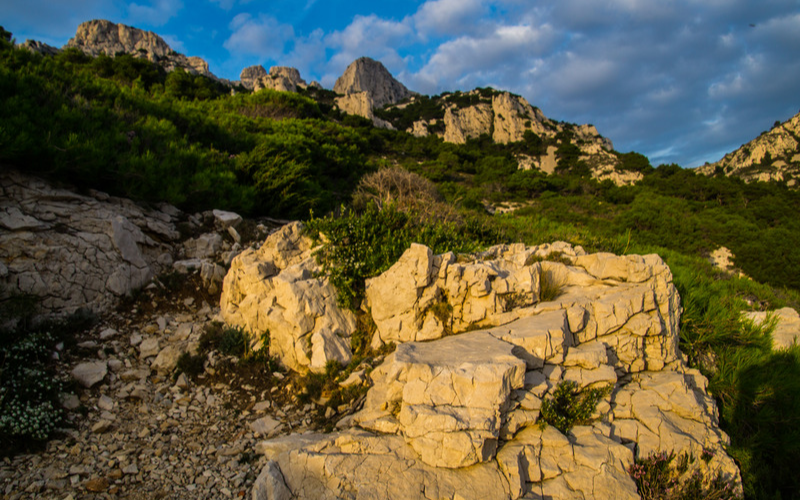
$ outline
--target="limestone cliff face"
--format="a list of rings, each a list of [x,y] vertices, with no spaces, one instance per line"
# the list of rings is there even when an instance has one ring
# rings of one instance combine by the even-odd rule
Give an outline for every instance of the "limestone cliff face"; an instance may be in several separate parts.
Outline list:
[[[768,181],[772,180],[785,182],[790,186],[796,186],[800,175],[800,112],[795,116],[729,154],[717,162],[699,167],[696,172],[706,175],[713,175],[719,167],[727,175],[739,177],[747,182],[756,181]]]
[[[139,58],[145,58],[162,66],[169,72],[179,67],[193,74],[199,74],[217,79],[209,70],[208,65],[204,60],[198,57],[188,57],[175,51],[157,34],[121,24],[116,24],[106,20],[93,20],[82,23],[78,28],[74,37],[68,41],[65,47],[74,47],[91,56],[105,55],[114,56],[119,53],[129,54]]]
[[[353,62],[337,80],[334,87],[336,93],[346,95],[361,92],[366,92],[371,100],[373,109],[401,101],[413,95],[404,85],[395,79],[381,63],[370,58],[362,57]]]
[[[309,85],[301,78],[299,71],[296,68],[275,66],[270,69],[269,73],[260,65],[244,68],[240,76],[241,84],[250,90],[257,91],[265,88],[280,91],[293,92],[297,92],[298,88],[305,88]]]

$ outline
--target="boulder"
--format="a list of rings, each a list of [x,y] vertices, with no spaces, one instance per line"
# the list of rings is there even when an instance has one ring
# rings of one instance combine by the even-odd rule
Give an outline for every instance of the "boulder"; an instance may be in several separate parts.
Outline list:
[[[221,301],[221,313],[225,322],[242,328],[251,333],[255,342],[267,331],[270,336],[270,354],[277,357],[284,366],[296,371],[324,372],[326,363],[333,360],[345,366],[351,360],[350,337],[357,327],[352,312],[343,310],[337,305],[336,291],[326,278],[318,276],[320,269],[311,254],[312,241],[304,235],[301,223],[291,223],[268,237],[259,250],[247,249],[234,259],[223,283]]]
[[[724,449],[729,439],[719,428],[714,400],[706,393],[707,380],[697,371],[686,368],[678,349],[679,298],[668,267],[656,256],[587,255],[580,249],[561,243],[536,247],[514,245],[494,247],[471,258],[432,254],[428,248],[414,244],[392,268],[368,283],[368,302],[379,331],[377,336],[400,344],[370,374],[372,383],[361,411],[337,423],[340,432],[327,435],[290,436],[260,443],[256,448],[275,464],[263,473],[266,484],[257,488],[286,488],[294,498],[368,497],[373,498],[638,498],[635,484],[628,471],[634,460],[658,452],[712,456],[708,463],[697,461],[692,468],[708,479],[720,474],[741,493],[739,471]],[[574,425],[566,435],[551,425],[541,425],[540,409],[563,381],[575,381],[579,388],[608,387],[611,391],[596,407],[591,425]],[[539,296],[542,272],[559,278],[561,291],[543,302]],[[439,321],[467,330],[440,331],[430,318],[431,305],[454,316]],[[476,309],[489,296],[507,307]],[[501,301],[496,299],[513,292],[521,295]]]
[[[502,422],[502,412],[507,406],[511,391],[524,387],[525,363],[512,354],[513,346],[501,341],[484,332],[475,332],[426,343],[403,343],[372,375],[374,386],[368,396],[364,409],[354,420],[362,427],[379,431],[398,432],[405,436],[422,461],[432,466],[454,468],[463,467],[490,460],[494,455]]]

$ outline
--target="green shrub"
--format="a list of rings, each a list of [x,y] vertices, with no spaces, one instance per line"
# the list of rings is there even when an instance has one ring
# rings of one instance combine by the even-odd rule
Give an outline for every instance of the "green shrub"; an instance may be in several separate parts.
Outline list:
[[[222,332],[222,334],[219,340],[218,349],[223,354],[238,357],[242,357],[248,352],[249,340],[249,336],[243,329],[234,327],[227,327]]]
[[[20,442],[30,439],[41,441],[48,440],[63,420],[64,415],[59,400],[59,394],[65,390],[66,384],[56,375],[50,359],[56,339],[49,332],[33,331],[5,335],[0,346],[0,443],[9,444]]]
[[[411,214],[399,211],[394,205],[384,206],[382,210],[370,203],[364,212],[358,213],[343,207],[340,216],[331,216],[320,219],[312,218],[307,224],[307,231],[315,241],[323,243],[314,255],[337,290],[339,302],[342,307],[354,310],[359,308],[364,297],[366,279],[380,274],[393,265],[413,242],[429,246],[435,254],[449,251],[464,252],[475,250],[480,243],[468,226],[420,221]]]
[[[175,375],[179,375],[181,372],[193,379],[204,372],[204,364],[206,357],[202,354],[193,355],[188,352],[184,352],[179,357],[177,361]]]
[[[551,424],[565,434],[569,432],[573,426],[591,423],[591,418],[599,402],[611,392],[612,386],[579,390],[578,384],[573,381],[562,381],[557,386],[551,398],[545,399],[542,404],[540,417],[542,425]]]
[[[700,471],[696,469],[693,473],[686,475],[688,468],[694,461],[694,457],[687,453],[678,456],[676,462],[676,455],[674,451],[669,453],[661,452],[642,459],[638,459],[629,469],[629,473],[636,483],[638,492],[643,500],[734,500],[742,497],[736,493],[735,485],[731,482],[724,480],[720,474],[710,480],[704,479]],[[704,450],[702,458],[707,461],[712,457],[712,453]]]

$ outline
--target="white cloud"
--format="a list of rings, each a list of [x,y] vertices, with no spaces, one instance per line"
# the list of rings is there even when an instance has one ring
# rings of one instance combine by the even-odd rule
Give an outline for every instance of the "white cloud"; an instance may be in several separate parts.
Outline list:
[[[242,55],[255,55],[263,59],[271,58],[276,59],[280,58],[284,52],[287,42],[294,38],[294,30],[292,26],[280,23],[274,17],[262,14],[255,18],[247,14],[239,14],[230,22],[229,27],[233,32],[223,45],[231,54]]]
[[[499,26],[491,33],[484,37],[476,37],[464,36],[441,44],[416,76],[421,84],[437,82],[438,90],[448,90],[455,82],[483,84],[471,75],[481,77],[485,80],[506,81],[507,86],[514,85],[504,77],[516,74],[515,80],[533,65],[540,55],[548,51],[557,35],[549,25],[537,27],[523,25]]]
[[[413,18],[415,26],[421,36],[438,35],[463,35],[474,31],[480,23],[482,14],[488,9],[483,0],[431,0],[422,4]]]
[[[373,15],[368,16],[356,16],[350,25],[341,31],[335,31],[324,38],[324,46],[335,51],[327,64],[326,73],[322,78],[322,84],[329,85],[351,63],[358,58],[364,56],[370,57],[380,61],[393,73],[397,74],[404,70],[406,64],[403,58],[398,54],[398,48],[410,45],[417,40],[410,18],[406,18],[401,21],[386,20]]]
[[[128,5],[128,21],[132,23],[145,23],[154,26],[161,26],[165,24],[183,8],[183,4],[182,0],[153,0],[147,5],[142,5],[135,3]]]

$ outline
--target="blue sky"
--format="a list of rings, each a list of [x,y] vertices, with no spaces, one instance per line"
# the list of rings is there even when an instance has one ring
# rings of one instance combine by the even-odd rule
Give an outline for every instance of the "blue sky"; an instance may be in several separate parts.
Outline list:
[[[718,159],[769,129],[776,120],[784,121],[800,111],[800,0],[384,0],[380,1],[304,0],[24,0],[0,1],[0,23],[20,41],[31,38],[60,47],[71,37],[80,21],[106,19],[157,32],[177,51],[208,60],[212,73],[236,80],[242,68],[254,64],[295,66],[307,81],[317,80],[329,89],[350,62],[363,55],[378,59],[409,89],[427,94],[489,86],[521,94],[552,119],[596,125],[601,134],[611,139],[618,151],[638,151],[648,156],[654,165],[674,162],[689,168]]]

